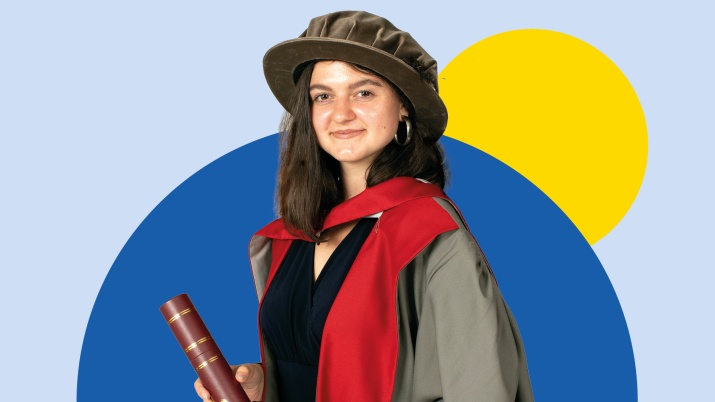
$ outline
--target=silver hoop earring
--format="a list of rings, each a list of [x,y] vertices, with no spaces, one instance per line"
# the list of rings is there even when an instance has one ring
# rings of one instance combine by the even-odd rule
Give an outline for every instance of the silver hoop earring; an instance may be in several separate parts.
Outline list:
[[[405,146],[411,141],[412,133],[412,127],[409,118],[405,117],[404,124],[405,122],[406,130],[406,136],[405,141],[401,143],[398,137],[398,133],[395,133],[394,138],[395,142],[399,145],[401,146]],[[399,128],[398,131],[399,133]]]

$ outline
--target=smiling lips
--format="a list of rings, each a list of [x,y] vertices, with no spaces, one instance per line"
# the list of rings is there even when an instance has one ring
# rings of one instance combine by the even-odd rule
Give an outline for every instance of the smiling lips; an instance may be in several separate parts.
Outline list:
[[[330,132],[333,137],[340,139],[348,139],[353,138],[359,135],[364,132],[364,129],[360,129],[356,130],[339,130]]]

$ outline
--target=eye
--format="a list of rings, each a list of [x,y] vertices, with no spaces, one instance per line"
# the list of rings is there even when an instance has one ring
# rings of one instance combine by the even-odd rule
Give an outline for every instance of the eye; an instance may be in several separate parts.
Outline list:
[[[314,96],[313,99],[314,102],[320,102],[328,100],[331,97],[327,94],[325,93],[321,93]]]
[[[367,90],[362,90],[357,93],[357,96],[363,98],[367,98],[373,96],[373,93]]]

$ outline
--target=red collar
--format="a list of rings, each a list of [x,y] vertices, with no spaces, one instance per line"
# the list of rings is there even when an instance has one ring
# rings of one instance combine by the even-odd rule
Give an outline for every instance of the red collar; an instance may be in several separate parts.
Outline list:
[[[408,201],[420,198],[431,197],[448,198],[438,186],[409,177],[397,177],[368,188],[356,196],[334,207],[326,217],[322,230],[357,219],[382,212]],[[276,239],[294,240],[301,238],[288,232],[281,219],[277,219],[258,231],[255,235]]]

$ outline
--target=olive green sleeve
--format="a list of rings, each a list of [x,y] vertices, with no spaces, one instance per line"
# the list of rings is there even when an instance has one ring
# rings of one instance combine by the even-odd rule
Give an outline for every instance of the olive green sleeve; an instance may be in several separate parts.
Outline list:
[[[441,235],[415,259],[398,283],[398,311],[400,331],[400,353],[393,400],[397,401],[496,402],[533,401],[525,354],[519,332],[512,315],[503,299],[481,251],[468,231],[462,228]]]

